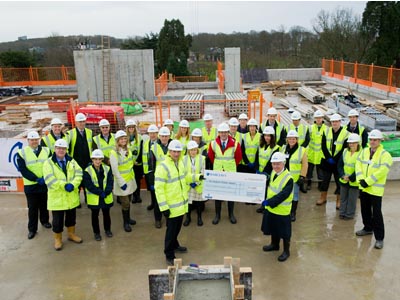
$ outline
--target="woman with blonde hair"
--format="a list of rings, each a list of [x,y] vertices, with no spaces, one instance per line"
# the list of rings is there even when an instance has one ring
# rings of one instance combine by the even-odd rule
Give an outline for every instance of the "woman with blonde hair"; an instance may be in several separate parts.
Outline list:
[[[183,150],[181,154],[183,156],[186,152],[186,147],[188,143],[190,140],[190,126],[188,121],[187,120],[184,120],[180,121],[177,133],[175,136],[175,139],[179,141],[182,145],[183,146]]]

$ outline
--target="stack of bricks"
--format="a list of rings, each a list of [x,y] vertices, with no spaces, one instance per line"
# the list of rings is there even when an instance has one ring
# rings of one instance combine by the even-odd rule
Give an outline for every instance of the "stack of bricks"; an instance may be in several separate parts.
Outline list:
[[[247,100],[245,95],[241,93],[233,92],[229,93],[225,93],[226,100],[225,107],[225,112],[228,117],[231,117],[235,116],[236,117],[243,113],[248,114],[248,100]]]
[[[179,108],[179,115],[181,120],[185,119],[186,120],[192,120],[199,119],[202,117],[204,110],[204,104],[203,97],[204,99],[204,94],[200,93],[189,93],[184,96],[182,103],[180,101]]]

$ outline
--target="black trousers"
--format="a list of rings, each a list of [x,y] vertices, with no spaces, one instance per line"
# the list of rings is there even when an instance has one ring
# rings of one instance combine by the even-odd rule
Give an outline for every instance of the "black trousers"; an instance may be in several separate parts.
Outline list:
[[[134,165],[133,169],[134,169],[135,176],[135,180],[137,185],[137,188],[133,194],[134,196],[138,198],[140,197],[141,181],[143,177],[143,166],[141,165]]]
[[[29,193],[24,195],[26,195],[28,210],[28,228],[29,232],[37,232],[38,226],[38,221],[40,217],[40,224],[49,223],[49,213],[47,209],[47,192],[43,193]]]
[[[155,191],[150,191],[151,195],[151,202],[154,207],[153,212],[154,210],[154,215],[155,221],[161,221],[162,217],[162,213],[160,211],[158,203],[156,197]]]
[[[322,168],[322,181],[319,187],[320,191],[322,192],[326,192],[328,191],[330,182],[332,175],[333,174],[336,186],[334,194],[339,195],[340,195],[340,187],[339,176],[338,171],[336,165],[335,166],[328,168]]]
[[[177,238],[181,229],[183,220],[183,216],[184,215],[173,218],[167,218],[166,227],[165,241],[164,246],[164,252],[166,256],[167,259],[174,259],[175,257],[175,249],[176,249],[180,246]]]
[[[314,177],[313,176],[314,168],[316,168],[317,177],[318,181],[318,185],[320,185],[320,181],[324,180],[323,179],[323,171],[320,164],[314,164],[309,162],[308,164],[307,175],[307,179],[310,180]]]
[[[360,192],[360,198],[361,210],[362,218],[365,230],[369,231],[373,231],[375,236],[376,240],[383,240],[385,235],[383,215],[381,210],[382,204],[382,197],[369,194],[364,192]]]
[[[91,217],[93,232],[96,234],[100,234],[99,220],[99,216],[100,210],[101,209],[91,208],[91,213],[92,211]],[[101,210],[103,214],[103,223],[104,229],[105,231],[109,231],[111,227],[110,208],[102,208]]]
[[[76,222],[76,208],[75,208],[68,210],[52,211],[52,215],[53,219],[52,224],[54,233],[59,233],[63,232],[64,220],[64,215],[65,217],[65,226],[68,227],[75,226]]]

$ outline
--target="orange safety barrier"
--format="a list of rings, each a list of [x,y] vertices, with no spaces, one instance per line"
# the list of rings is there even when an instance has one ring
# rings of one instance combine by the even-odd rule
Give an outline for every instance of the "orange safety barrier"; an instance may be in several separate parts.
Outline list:
[[[62,66],[60,67],[40,67],[18,68],[0,68],[0,86],[23,86],[27,85],[31,86],[52,85],[72,85],[76,84],[75,67],[68,67]]]
[[[221,95],[222,94],[224,93],[224,83],[225,81],[223,67],[222,63],[219,61],[217,61],[217,71],[218,85],[218,89]]]
[[[173,79],[174,81],[181,82],[208,82],[208,76],[174,76]]]
[[[399,93],[400,85],[400,69],[377,66],[372,64],[370,65],[340,61],[326,59],[322,59],[322,75],[332,77],[341,80],[345,80],[350,82],[367,86],[394,93]]]
[[[167,71],[164,71],[160,76],[160,77],[156,79],[154,83],[155,87],[155,95],[157,96],[161,96],[165,94],[168,90],[168,75]]]

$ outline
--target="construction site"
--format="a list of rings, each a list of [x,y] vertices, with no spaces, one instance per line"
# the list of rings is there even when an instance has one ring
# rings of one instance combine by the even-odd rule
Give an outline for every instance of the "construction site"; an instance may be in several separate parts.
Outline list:
[[[400,214],[396,187],[400,178],[400,69],[323,59],[320,68],[304,69],[266,69],[261,79],[247,71],[245,79],[240,66],[240,48],[225,48],[225,60],[215,64],[216,82],[201,76],[177,77],[166,72],[155,78],[153,50],[123,50],[110,48],[109,41],[105,36],[102,50],[74,51],[74,67],[12,69],[0,68],[0,139],[2,143],[0,175],[0,263],[2,267],[0,286],[4,299],[238,299],[381,299],[397,299],[400,289],[395,283],[400,279],[398,266],[400,241],[397,237],[400,226]],[[183,229],[179,240],[190,250],[172,267],[166,268],[162,250],[165,221],[161,230],[153,228],[152,212],[145,210],[151,198],[143,182],[143,203],[132,205],[137,224],[130,235],[125,233],[120,223],[118,203],[111,211],[114,238],[96,242],[91,234],[90,211],[84,205],[77,213],[77,229],[85,241],[81,246],[67,243],[61,253],[53,250],[51,231],[40,226],[37,239],[26,240],[27,211],[21,176],[15,165],[15,153],[26,144],[27,133],[33,129],[42,135],[49,134],[51,119],[57,117],[64,123],[64,131],[74,127],[75,115],[80,112],[87,116],[86,126],[99,134],[99,120],[106,118],[110,123],[112,133],[124,128],[127,119],[135,119],[144,138],[151,123],[161,127],[166,119],[172,119],[177,129],[180,120],[189,120],[191,130],[204,127],[203,115],[212,114],[215,126],[243,113],[261,123],[266,120],[266,111],[272,107],[277,108],[279,121],[285,126],[291,123],[291,113],[296,110],[302,115],[301,123],[311,126],[316,109],[324,113],[326,125],[331,115],[340,113],[343,125],[348,123],[347,114],[352,109],[359,111],[359,121],[367,130],[380,129],[384,135],[383,147],[394,157],[385,191],[382,209],[386,226],[385,248],[379,252],[373,248],[373,238],[356,236],[354,232],[362,227],[359,202],[354,220],[345,221],[338,219],[332,187],[325,207],[314,206],[319,194],[315,181],[310,192],[301,195],[297,220],[293,225],[291,258],[284,264],[278,263],[275,256],[261,250],[270,241],[260,230],[262,215],[256,213],[255,206],[237,204],[238,225],[230,224],[223,209],[221,225],[215,226],[210,223],[214,215],[214,202],[210,201],[206,204],[203,228],[192,225]],[[198,286],[188,285],[194,280]]]

